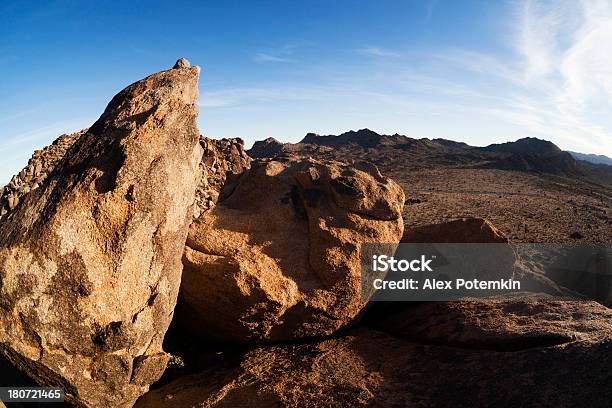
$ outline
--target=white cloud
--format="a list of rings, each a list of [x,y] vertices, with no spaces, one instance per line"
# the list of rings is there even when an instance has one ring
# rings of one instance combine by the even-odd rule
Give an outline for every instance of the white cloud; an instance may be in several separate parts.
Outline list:
[[[456,86],[463,84],[475,95],[488,93],[491,97],[488,105],[477,97],[465,102],[483,114],[496,117],[524,131],[523,136],[536,136],[549,139],[569,149],[596,152],[612,155],[612,10],[612,2],[593,0],[571,1],[567,0],[539,1],[526,0],[519,3],[512,23],[511,44],[518,53],[511,55],[487,54],[470,50],[449,50],[429,55],[445,64],[447,69],[458,68],[467,72],[458,77]]]
[[[519,24],[520,30],[516,45],[517,48],[524,58],[525,66],[524,74],[526,80],[530,80],[535,77],[549,73],[553,68],[555,56],[557,39],[556,38],[557,28],[560,24],[559,17],[556,12],[556,8],[548,9],[541,3],[527,0],[522,7]]]
[[[252,60],[258,63],[274,63],[291,64],[299,62],[296,56],[300,50],[306,47],[310,47],[312,43],[305,41],[300,41],[293,43],[288,43],[282,46],[274,48],[273,50],[269,50],[256,53]]]
[[[13,151],[17,146],[26,145],[29,150],[31,146],[39,145],[41,141],[45,142],[50,138],[58,137],[68,129],[73,128],[74,123],[80,123],[80,121],[69,120],[71,121],[65,121],[46,126],[19,134],[14,136],[3,137],[0,146],[0,152]]]
[[[596,14],[591,12],[588,5],[585,11],[586,18],[584,24],[576,34],[576,41],[566,52],[560,64],[560,71],[564,80],[563,90],[558,99],[560,109],[565,113],[581,114],[590,108],[598,107],[602,103],[608,107],[612,107],[612,3],[608,7],[603,9],[599,6],[600,12]]]
[[[530,115],[537,109],[539,122],[546,126],[527,125],[527,128],[548,136],[562,138],[577,148],[603,149],[609,155],[612,151],[612,31],[612,2],[598,0],[535,2],[527,0],[522,6],[520,30],[516,44],[523,59],[523,77],[530,87],[523,93],[525,103],[520,107],[519,114]]]

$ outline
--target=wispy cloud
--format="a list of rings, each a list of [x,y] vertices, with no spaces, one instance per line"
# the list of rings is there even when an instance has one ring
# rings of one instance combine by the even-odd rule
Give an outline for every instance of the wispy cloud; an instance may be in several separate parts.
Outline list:
[[[363,48],[357,49],[356,52],[363,55],[371,57],[380,57],[393,58],[400,57],[401,53],[379,47],[369,46]]]
[[[484,79],[497,78],[515,85],[524,85],[520,69],[517,63],[513,61],[503,60],[497,56],[484,53],[479,51],[460,49],[448,49],[437,52],[430,52],[423,55],[422,57],[427,59],[436,60],[454,68],[458,68],[478,75]]]
[[[252,87],[232,88],[208,92],[201,96],[199,106],[207,108],[217,108],[232,107],[242,105],[254,104],[260,102],[270,102],[304,100],[314,100],[322,98],[326,94],[324,90],[313,87],[308,87],[296,85],[288,85],[279,86],[279,84],[268,84]]]
[[[68,129],[71,129],[70,125],[74,124],[74,121],[64,121],[35,129],[16,135],[7,135],[1,138],[2,142],[0,145],[0,152],[12,150],[17,146],[22,145],[27,145],[36,144],[36,142],[45,141],[49,138],[59,136]]]
[[[274,49],[258,52],[254,55],[253,60],[258,63],[279,63],[292,64],[298,62],[298,52],[305,47],[311,46],[312,44],[306,41],[301,41],[294,43],[288,43]]]
[[[425,2],[425,22],[428,23],[431,19],[433,16],[436,7],[438,2],[438,0],[429,0]]]
[[[257,53],[254,57],[254,61],[260,63],[294,63],[297,61],[293,58],[290,58],[286,56],[282,56],[265,53]]]
[[[612,53],[609,48],[612,43],[612,2],[596,0],[537,2],[527,0],[521,5],[516,46],[522,58],[523,78],[532,87],[523,93],[522,102],[515,113],[528,117],[537,114],[539,125],[531,124],[528,128],[546,135],[559,137],[586,147],[604,149],[609,155],[612,149]]]
[[[612,43],[612,3],[605,0],[548,0],[542,1],[516,0],[507,25],[500,28],[498,47],[492,51],[476,48],[464,48],[415,50],[397,50],[370,45],[350,51],[372,59],[375,64],[357,62],[349,65],[335,61],[303,66],[293,82],[281,81],[203,93],[201,106],[211,109],[269,109],[272,117],[291,102],[312,102],[307,109],[320,112],[339,106],[346,110],[346,118],[341,111],[334,113],[334,121],[348,123],[358,118],[383,121],[396,130],[409,129],[402,118],[411,117],[411,124],[420,119],[422,133],[451,130],[450,134],[431,135],[453,138],[454,127],[425,122],[431,120],[431,115],[446,119],[445,124],[457,120],[463,123],[463,135],[480,134],[472,140],[481,144],[509,140],[504,138],[534,136],[548,139],[567,149],[612,155],[612,53],[609,48]],[[255,60],[262,63],[291,63],[299,60],[299,47],[287,46],[256,54]]]
[[[0,117],[0,123],[11,122],[29,115],[35,112],[36,112],[37,109],[26,109],[28,110],[19,111],[6,116]]]
[[[604,0],[558,1],[538,1],[526,0],[518,3],[511,26],[516,28],[509,34],[510,44],[516,53],[512,55],[487,54],[480,51],[455,49],[430,53],[423,58],[443,62],[448,69],[459,68],[461,73],[455,80],[455,88],[462,84],[476,97],[465,102],[484,115],[492,116],[524,130],[525,135],[544,137],[579,150],[612,153],[612,53],[609,48],[612,43],[612,3]],[[487,105],[477,94],[487,94],[496,99]]]

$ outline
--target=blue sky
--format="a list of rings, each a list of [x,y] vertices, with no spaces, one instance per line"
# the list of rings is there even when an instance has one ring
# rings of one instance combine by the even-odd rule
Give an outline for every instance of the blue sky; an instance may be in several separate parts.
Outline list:
[[[606,0],[506,1],[454,1],[450,0],[400,1],[222,1],[167,2],[157,1],[105,2],[75,1],[2,1],[0,9],[0,184],[25,165],[33,150],[49,143],[61,134],[87,127],[97,119],[112,96],[125,86],[149,74],[172,66],[179,56],[201,66],[199,127],[202,133],[214,137],[243,137],[249,147],[253,142],[271,136],[283,141],[298,141],[308,132],[331,134],[367,127],[383,133],[399,133],[414,137],[440,137],[481,145],[533,136],[550,139],[564,149],[612,155],[612,3]]]

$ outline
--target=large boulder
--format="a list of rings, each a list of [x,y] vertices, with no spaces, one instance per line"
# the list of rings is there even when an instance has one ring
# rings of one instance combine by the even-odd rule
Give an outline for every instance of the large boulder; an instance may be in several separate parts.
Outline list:
[[[488,220],[480,218],[462,218],[454,220],[436,224],[417,226],[407,228],[402,238],[402,242],[407,243],[508,243],[508,239]]]
[[[580,289],[580,285],[587,286],[587,290],[578,290],[600,300],[604,299],[610,295],[610,284],[603,281],[611,273],[587,274],[583,272],[565,273],[563,277],[571,277],[580,283],[578,285],[558,279],[553,280],[554,273],[548,272],[549,267],[542,260],[548,258],[566,261],[567,257],[556,254],[555,245],[548,246],[541,244],[510,243],[507,237],[487,219],[475,218],[462,218],[435,224],[408,227],[404,232],[401,243],[412,244],[444,244],[436,246],[442,247],[449,251],[475,251],[473,258],[481,261],[480,268],[491,272],[486,275],[495,275],[501,278],[513,278],[521,282],[521,290],[546,293],[557,296],[576,296],[578,292],[573,292],[560,284],[573,289]],[[593,287],[607,292],[605,294],[588,292]],[[596,285],[592,279],[599,279]],[[453,245],[455,244],[472,244],[470,245]]]
[[[257,162],[234,183],[226,184],[217,205],[194,222],[190,229],[184,256],[184,271],[177,317],[180,324],[193,334],[216,341],[243,343],[289,340],[330,334],[350,323],[362,309],[360,266],[360,244],[372,242],[398,244],[404,229],[401,214],[405,194],[396,183],[382,176],[374,165],[358,164],[353,167],[341,163],[289,158],[284,160]]]
[[[129,407],[162,374],[168,358],[162,349],[162,340],[172,318],[180,283],[182,254],[192,212],[198,165],[202,153],[196,124],[199,68],[184,67],[157,73],[129,86],[114,97],[98,121],[85,132],[63,144],[58,158],[43,172],[34,166],[37,187],[21,195],[18,204],[0,220],[0,352],[22,371],[41,385],[63,387],[68,400],[77,406],[94,407]]]
[[[492,350],[488,343],[475,343],[467,339],[458,343],[453,335],[448,343],[444,339],[445,328],[439,331],[440,336],[434,339],[423,336],[407,340],[403,337],[361,328],[349,331],[346,336],[313,343],[281,345],[253,349],[238,358],[198,373],[179,378],[170,383],[143,396],[136,406],[140,408],[185,407],[234,407],[322,406],[431,407],[551,406],[568,407],[608,407],[612,397],[612,342],[611,311],[595,303],[550,303],[546,300],[509,300],[496,303],[482,303],[474,317],[454,313],[448,318],[435,312],[430,319],[434,331],[440,327],[438,320],[453,322],[464,331],[478,324],[477,315],[485,318],[502,346],[509,339],[525,339],[513,342],[515,347],[504,351]],[[508,316],[495,326],[495,317],[501,307]],[[533,341],[532,338],[545,339],[547,334],[557,341]]]
[[[427,279],[455,279],[459,278],[469,280],[476,279],[485,280],[509,279],[514,278],[518,258],[514,249],[510,244],[507,238],[488,220],[480,218],[462,218],[435,224],[407,227],[401,240],[402,244],[398,250],[397,256],[405,258],[416,256],[422,252],[435,258],[434,265],[435,272],[422,272],[412,273],[411,276],[420,281]],[[466,291],[454,291],[434,292],[428,291],[417,293],[410,299],[417,300],[443,300],[466,296]],[[490,291],[481,291],[481,295],[491,295]],[[391,306],[395,308],[403,306],[398,304]]]

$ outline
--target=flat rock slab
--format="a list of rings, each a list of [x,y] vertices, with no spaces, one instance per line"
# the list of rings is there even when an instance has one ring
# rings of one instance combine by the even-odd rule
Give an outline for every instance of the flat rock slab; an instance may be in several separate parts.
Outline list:
[[[592,342],[604,341],[612,332],[612,310],[594,301],[580,300],[565,300],[542,294],[515,293],[490,298],[448,302],[435,302],[416,304],[405,303],[393,313],[386,309],[372,309],[373,316],[369,316],[367,321],[370,326],[402,338],[421,343],[445,345],[464,348],[509,351],[546,347],[581,341]]]
[[[193,207],[197,168],[202,154],[196,123],[199,67],[173,69],[155,74],[131,85],[114,97],[99,120],[73,142],[35,189],[21,196],[18,204],[2,218],[0,225],[0,352],[22,371],[43,386],[63,386],[68,400],[78,406],[95,407],[129,407],[162,374],[168,358],[162,349],[162,340],[172,317],[180,283],[182,254]]]
[[[612,396],[612,374],[609,369],[612,363],[612,344],[609,331],[606,339],[594,342],[580,341],[544,348],[534,348],[512,352],[496,352],[417,344],[373,330],[358,329],[343,337],[310,344],[276,346],[249,351],[236,363],[230,363],[196,374],[178,379],[143,396],[135,406],[139,408],[186,407],[269,407],[288,406],[464,407],[519,406],[608,407]]]

